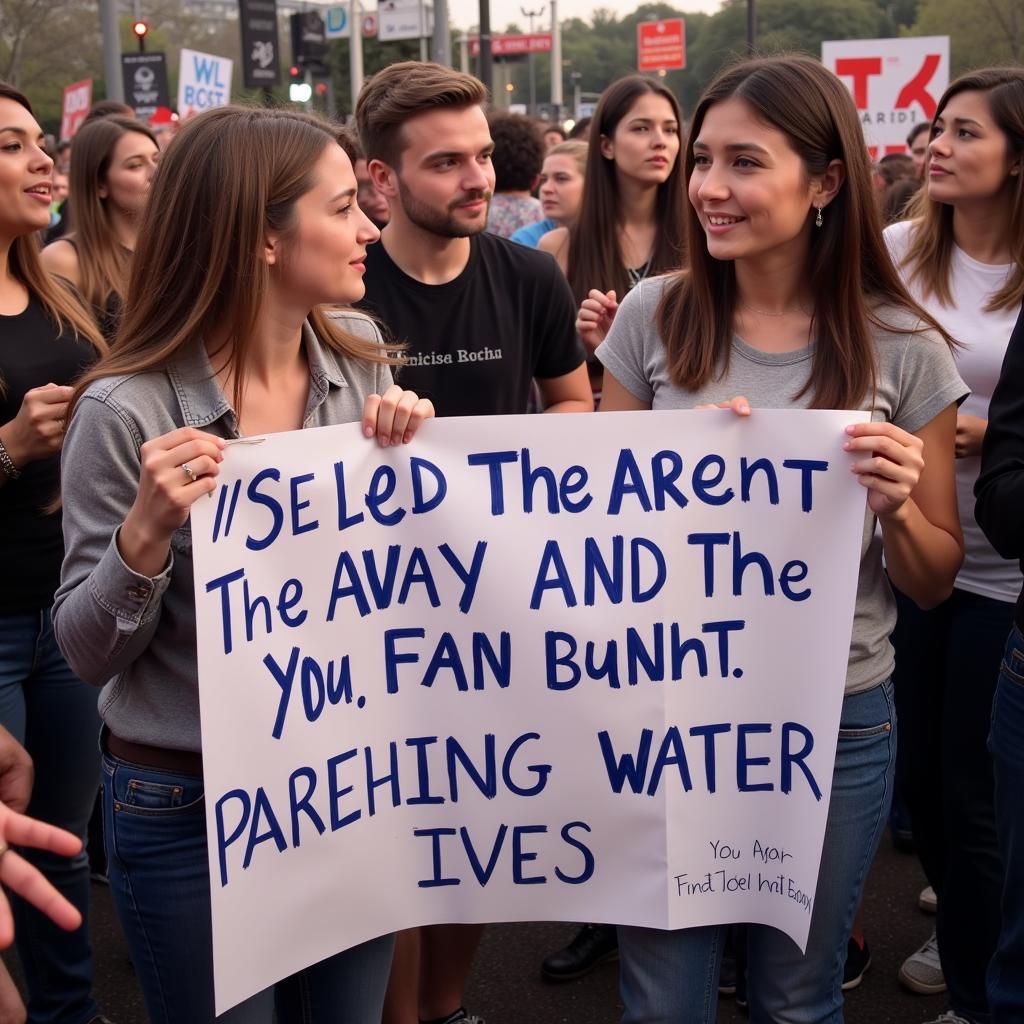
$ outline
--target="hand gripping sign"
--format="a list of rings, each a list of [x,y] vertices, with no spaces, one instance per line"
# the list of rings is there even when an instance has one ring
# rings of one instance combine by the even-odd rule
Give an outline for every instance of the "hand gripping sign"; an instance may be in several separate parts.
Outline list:
[[[597,920],[669,928],[732,921],[769,922],[805,944],[814,897],[849,648],[866,501],[842,449],[843,428],[862,413],[757,411],[746,422],[721,411],[450,419],[427,423],[408,447],[381,449],[361,436],[359,424],[282,434],[227,449],[217,491],[192,510],[200,684],[218,1012],[303,967],[381,933],[440,921]]]

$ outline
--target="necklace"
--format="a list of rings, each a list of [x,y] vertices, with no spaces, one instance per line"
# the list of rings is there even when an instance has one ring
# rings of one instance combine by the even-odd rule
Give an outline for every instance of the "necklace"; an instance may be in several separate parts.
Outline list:
[[[777,318],[798,313],[805,315],[810,315],[810,312],[799,306],[795,309],[790,309],[779,312],[772,312],[761,310],[741,301],[739,304],[742,308],[759,315],[771,318]]]
[[[630,288],[634,287],[647,277],[650,269],[651,260],[636,268],[626,268],[630,283]]]

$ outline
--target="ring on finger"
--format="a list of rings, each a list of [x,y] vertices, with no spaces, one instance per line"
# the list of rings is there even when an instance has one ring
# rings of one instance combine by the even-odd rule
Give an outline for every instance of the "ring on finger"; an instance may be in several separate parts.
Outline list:
[[[187,478],[190,483],[194,483],[197,478],[190,464],[186,462],[181,467]]]

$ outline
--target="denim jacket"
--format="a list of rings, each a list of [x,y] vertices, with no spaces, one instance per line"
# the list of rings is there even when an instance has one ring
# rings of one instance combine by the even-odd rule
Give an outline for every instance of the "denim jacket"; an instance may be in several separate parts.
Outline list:
[[[190,521],[173,535],[167,567],[153,579],[130,570],[118,553],[117,534],[138,493],[142,443],[186,425],[226,438],[239,437],[235,413],[217,382],[202,344],[187,348],[167,369],[103,379],[87,388],[68,427],[62,455],[63,524],[66,552],[52,615],[56,639],[72,669],[84,680],[103,687],[99,710],[110,731],[123,739],[154,746],[198,752],[201,748]],[[345,357],[321,345],[307,322],[302,331],[311,379],[303,427],[316,427],[359,420],[367,395],[382,392],[393,381],[389,366]],[[349,312],[333,314],[342,328],[359,337],[380,340],[376,325],[365,315]]]

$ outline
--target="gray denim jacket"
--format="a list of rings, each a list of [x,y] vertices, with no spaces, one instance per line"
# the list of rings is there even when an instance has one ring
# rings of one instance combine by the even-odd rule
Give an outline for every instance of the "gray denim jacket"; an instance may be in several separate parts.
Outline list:
[[[204,347],[197,343],[165,370],[101,379],[85,392],[68,427],[62,455],[63,524],[66,552],[52,613],[56,640],[71,667],[82,679],[102,687],[99,712],[112,732],[123,739],[160,747],[199,752],[201,748],[190,522],[173,535],[168,565],[160,575],[150,579],[127,568],[115,543],[118,531],[137,495],[143,442],[188,425],[227,438],[238,436],[235,414],[214,376]],[[311,376],[304,428],[358,421],[367,395],[382,392],[393,381],[388,365],[347,359],[320,344],[307,322],[302,332]],[[380,340],[376,325],[362,313],[334,313],[341,327],[360,337]]]

